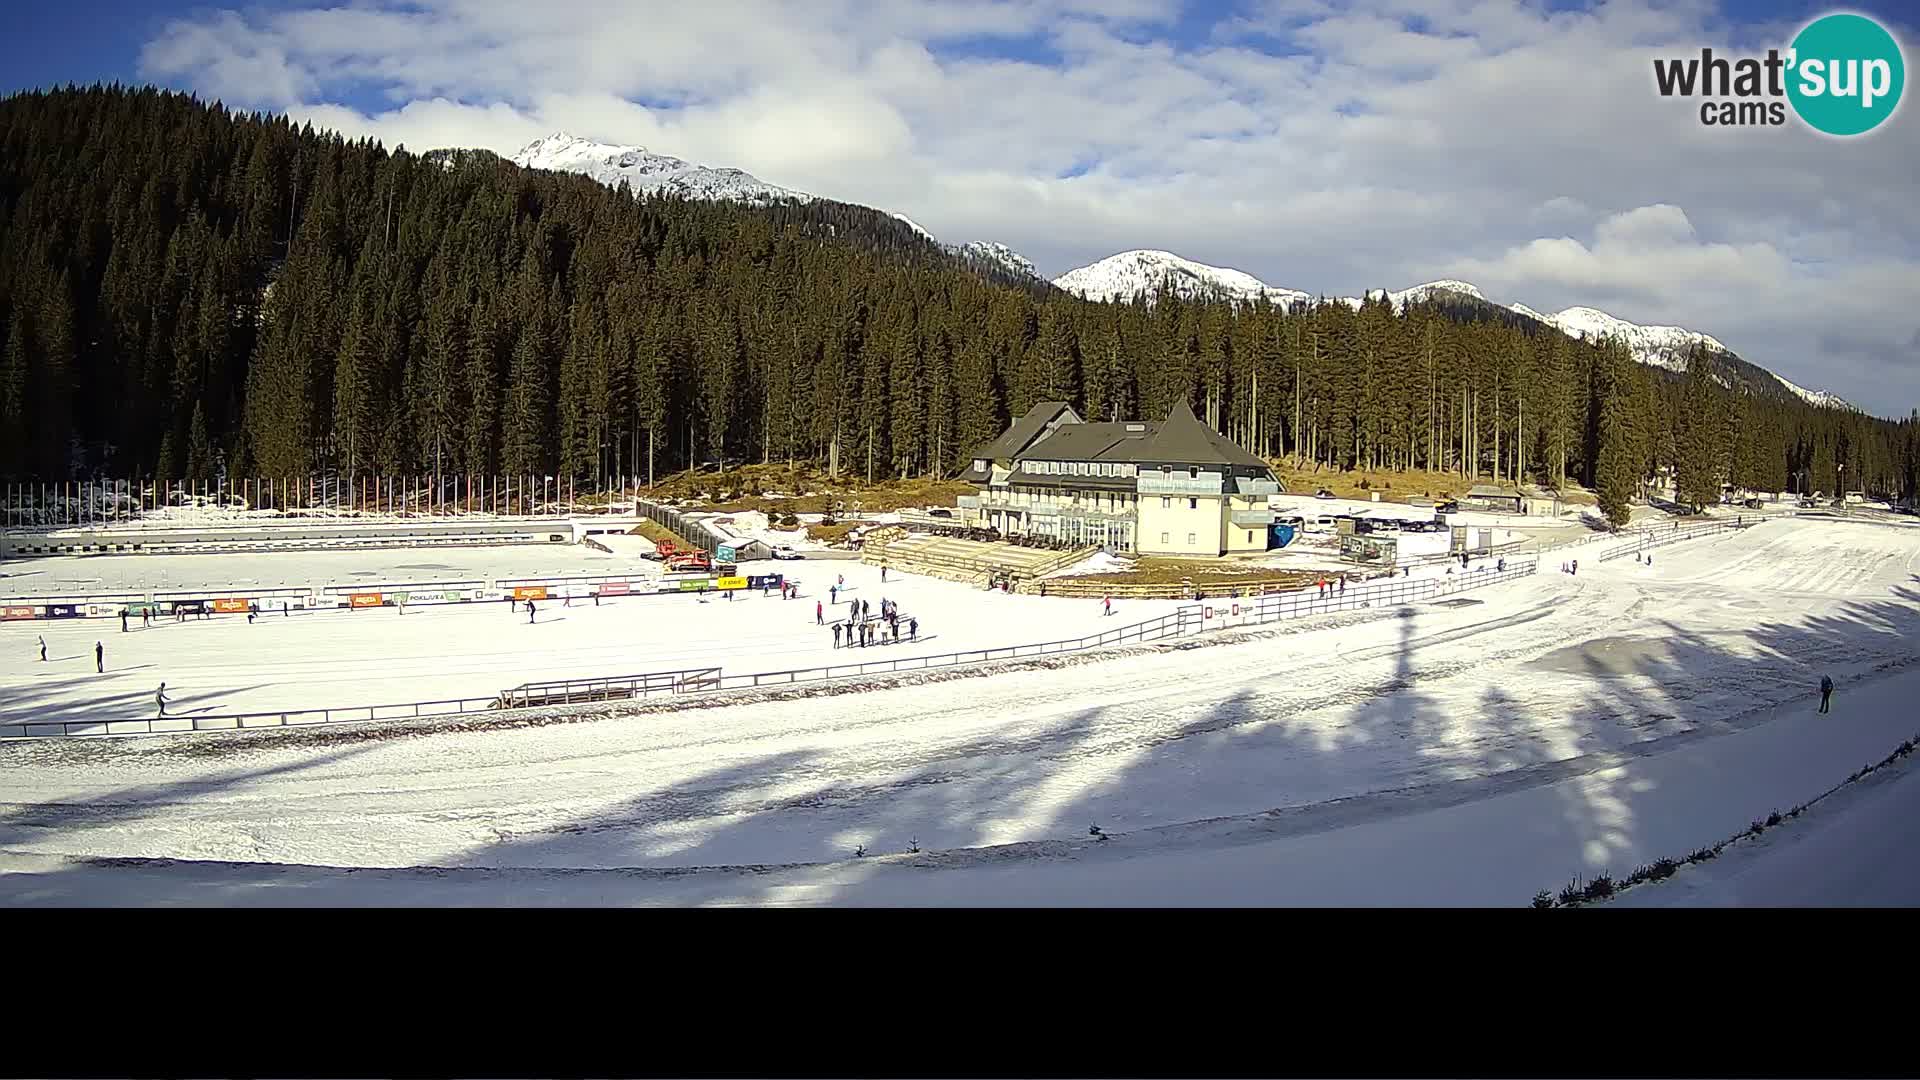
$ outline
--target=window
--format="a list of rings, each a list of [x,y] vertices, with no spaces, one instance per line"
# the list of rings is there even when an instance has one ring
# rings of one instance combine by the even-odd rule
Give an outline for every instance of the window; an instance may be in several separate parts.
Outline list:
[[[1187,533],[1187,544],[1189,547],[1196,545],[1197,541],[1196,534],[1192,533]]]
[[[1171,509],[1171,501],[1170,497],[1164,496],[1162,498],[1162,509]]]
[[[1188,501],[1190,510],[1197,509],[1197,498],[1190,497]]]
[[[1197,466],[1189,466],[1188,470],[1190,479],[1198,479],[1199,470]]]
[[[1163,531],[1160,535],[1160,542],[1164,545],[1169,544],[1169,533]]]

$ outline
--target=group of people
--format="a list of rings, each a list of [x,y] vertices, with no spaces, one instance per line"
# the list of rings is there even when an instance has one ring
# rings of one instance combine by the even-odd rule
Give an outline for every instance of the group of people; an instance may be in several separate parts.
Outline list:
[[[901,640],[903,621],[908,641],[917,640],[918,618],[902,616],[896,604],[882,597],[880,614],[872,614],[870,602],[857,599],[850,602],[851,608],[847,620],[833,624],[834,647],[863,647],[887,641],[895,643]]]
[[[1572,561],[1563,562],[1561,566],[1561,571],[1572,576],[1577,576],[1578,560],[1570,560]]]

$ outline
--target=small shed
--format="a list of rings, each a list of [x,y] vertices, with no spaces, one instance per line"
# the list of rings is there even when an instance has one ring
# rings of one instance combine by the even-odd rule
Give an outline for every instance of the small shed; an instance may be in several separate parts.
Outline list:
[[[1467,494],[1459,500],[1463,508],[1520,514],[1525,511],[1525,501],[1520,492],[1514,489],[1488,484],[1477,484],[1472,486]]]

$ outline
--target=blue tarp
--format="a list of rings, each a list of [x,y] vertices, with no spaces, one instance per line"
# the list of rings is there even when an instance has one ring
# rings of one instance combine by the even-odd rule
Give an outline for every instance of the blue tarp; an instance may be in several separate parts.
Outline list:
[[[1286,547],[1295,537],[1295,528],[1289,524],[1275,524],[1272,528],[1272,534],[1275,542],[1273,546]]]

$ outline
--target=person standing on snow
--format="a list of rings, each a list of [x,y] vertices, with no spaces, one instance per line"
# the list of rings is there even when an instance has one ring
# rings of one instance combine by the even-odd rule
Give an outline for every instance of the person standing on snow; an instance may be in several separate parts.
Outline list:
[[[121,632],[125,633],[128,632],[128,615],[127,611],[123,609],[120,615]]]
[[[822,604],[816,600],[816,625],[824,625],[824,609]]]
[[[917,642],[917,628],[918,630],[917,618],[910,618],[908,623],[909,627],[909,639]]]
[[[535,605],[533,600],[529,598],[528,603],[529,625],[533,625],[535,620]]]
[[[838,585],[830,587],[830,602],[837,606],[837,602]]]
[[[840,648],[840,643],[842,628],[840,623],[836,622],[833,626],[834,649]]]
[[[165,707],[169,700],[165,694],[166,685],[163,681],[156,690],[155,699],[158,710],[158,715],[161,719],[165,717]]]
[[[39,660],[46,663],[47,657],[47,648],[43,636],[37,637],[39,652]]]
[[[1110,616],[1112,613],[1112,606],[1110,595],[1103,598],[1103,616]]]
[[[1830,701],[1833,690],[1833,683],[1830,676],[1823,675],[1820,685],[1821,695],[1821,703],[1817,712],[1824,714],[1830,712]]]
[[[96,667],[97,673],[104,673],[104,651],[102,642],[96,641],[95,651],[96,657]]]

